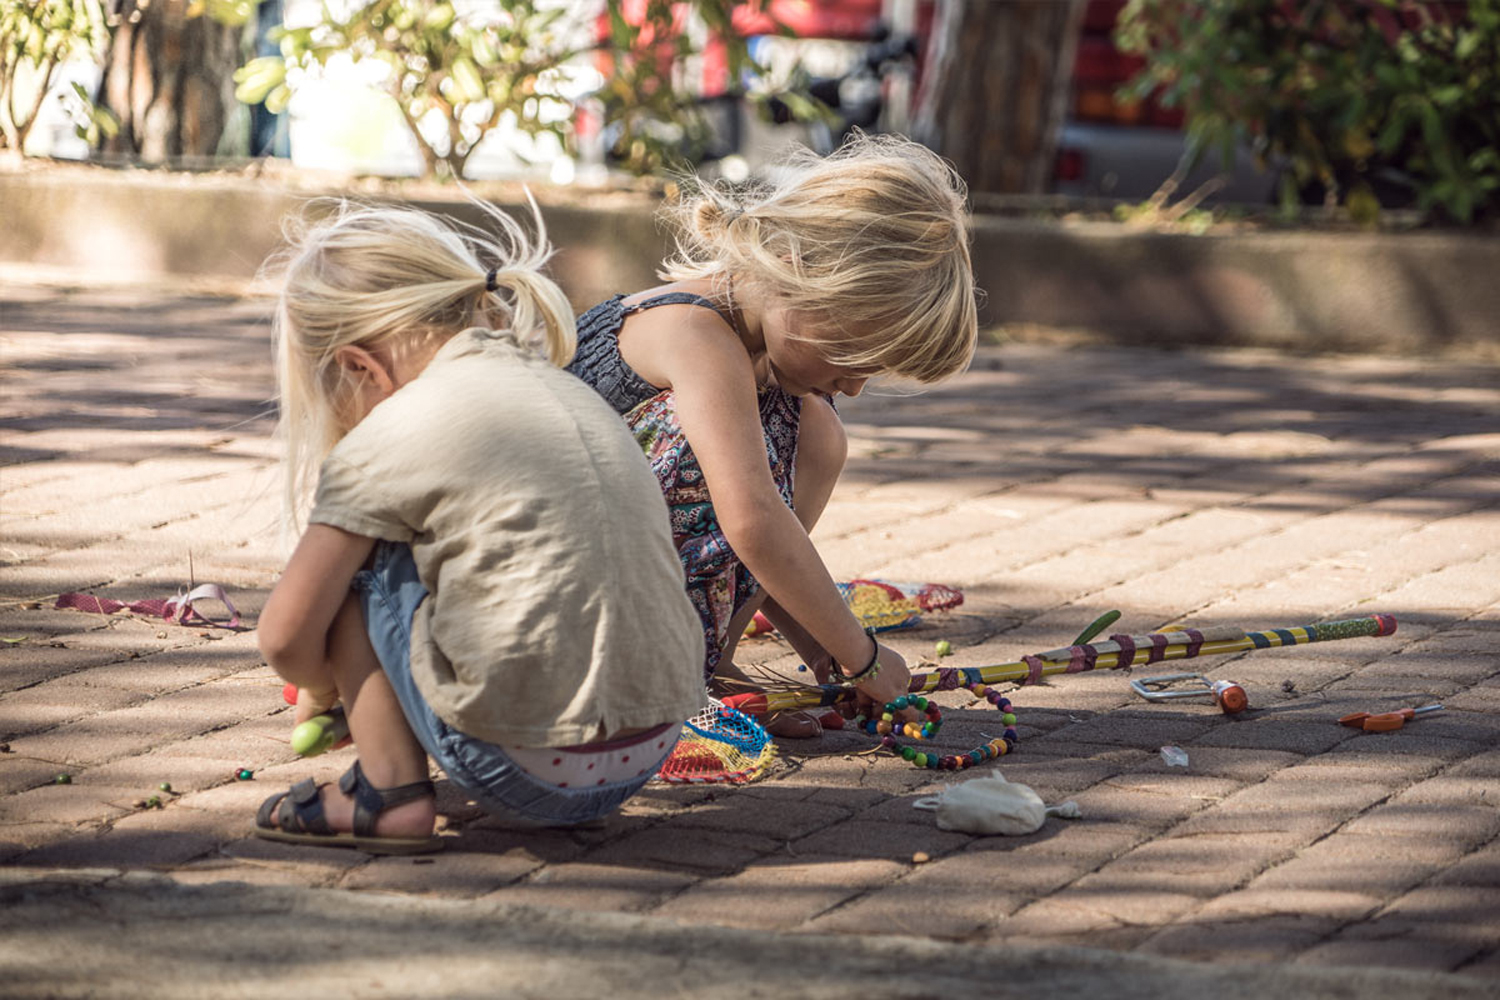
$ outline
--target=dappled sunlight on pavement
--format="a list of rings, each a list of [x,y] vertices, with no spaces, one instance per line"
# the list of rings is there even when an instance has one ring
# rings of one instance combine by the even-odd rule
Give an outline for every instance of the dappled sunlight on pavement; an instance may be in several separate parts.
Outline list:
[[[0,743],[0,895],[4,935],[20,933],[27,899],[46,928],[72,905],[118,914],[120,887],[218,921],[203,892],[239,892],[249,912],[289,913],[297,886],[331,891],[304,904],[332,926],[395,946],[400,915],[450,928],[458,908],[511,934],[521,955],[552,962],[541,931],[575,925],[607,940],[664,941],[673,920],[739,948],[752,931],[768,950],[765,965],[838,935],[886,934],[938,942],[929,957],[957,977],[963,949],[1075,946],[1116,952],[1227,996],[1177,963],[1252,963],[1287,974],[1353,966],[1446,976],[1392,980],[1387,995],[1472,996],[1500,981],[1500,395],[1500,369],[1385,357],[1297,357],[1261,351],[1161,351],[1032,343],[983,348],[972,372],[921,396],[871,393],[839,404],[850,433],[850,465],[814,537],[835,577],[947,582],[966,592],[963,606],[886,636],[914,665],[950,642],[943,666],[981,666],[1064,645],[1104,609],[1124,612],[1113,632],[1142,633],[1171,624],[1269,629],[1389,612],[1400,622],[1397,634],[1136,668],[1133,676],[1193,669],[1241,683],[1252,708],[1231,718],[1203,699],[1147,704],[1113,671],[1064,676],[1014,691],[1019,752],[987,767],[1083,811],[1021,838],[942,831],[912,802],[963,778],[912,768],[848,729],[782,745],[779,764],[749,787],[652,786],[600,830],[516,832],[491,821],[440,780],[444,854],[415,861],[258,842],[249,833],[258,801],[301,777],[335,778],[353,751],[301,762],[288,747],[292,718],[250,632],[52,609],[58,594],[78,590],[127,601],[172,596],[192,583],[221,583],[251,626],[281,566],[267,299],[37,286],[0,290]],[[944,692],[939,752],[960,753],[998,733],[996,714],[964,691]],[[1388,734],[1337,726],[1340,715],[1437,702],[1447,707]],[[746,668],[806,680],[784,642],[765,637],[740,644]],[[346,890],[381,890],[391,925],[341,920],[338,899]],[[174,961],[208,963],[176,931]],[[458,937],[446,953],[468,962],[480,948]],[[1163,744],[1187,751],[1187,769],[1163,763]],[[45,979],[17,980],[38,996]]]

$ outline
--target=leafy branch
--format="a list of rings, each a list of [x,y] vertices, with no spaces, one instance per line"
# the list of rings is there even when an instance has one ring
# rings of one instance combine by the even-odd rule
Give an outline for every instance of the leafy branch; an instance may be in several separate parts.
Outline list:
[[[74,54],[87,54],[100,59],[108,46],[109,32],[98,0],[0,0],[0,149],[9,149],[20,155],[61,66]],[[75,86],[73,99],[66,104],[80,136],[94,140],[100,133],[112,134],[119,124],[107,110],[99,109],[83,89]],[[32,87],[28,94],[23,81]]]

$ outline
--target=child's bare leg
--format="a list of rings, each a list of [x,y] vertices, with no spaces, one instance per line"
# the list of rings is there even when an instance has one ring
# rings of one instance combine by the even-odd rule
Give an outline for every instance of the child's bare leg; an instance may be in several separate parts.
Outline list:
[[[356,596],[350,595],[340,610],[329,633],[329,658],[333,676],[365,776],[375,788],[388,788],[428,778],[427,756],[412,732],[367,635],[363,614]],[[427,837],[433,832],[436,816],[435,798],[425,797],[391,807],[378,816],[375,828],[376,836],[405,837]],[[354,802],[331,783],[319,789],[327,821],[336,832],[353,831]]]

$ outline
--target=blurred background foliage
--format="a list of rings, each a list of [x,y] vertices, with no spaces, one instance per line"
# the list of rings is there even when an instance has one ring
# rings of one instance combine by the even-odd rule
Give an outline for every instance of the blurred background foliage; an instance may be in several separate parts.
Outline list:
[[[702,46],[683,27],[695,15],[713,40],[725,44],[731,80],[758,68],[731,22],[731,0],[606,2],[608,36],[602,41],[593,38],[588,18],[581,22],[564,7],[527,0],[497,0],[484,7],[458,6],[448,0],[374,0],[337,14],[325,4],[321,24],[278,31],[281,54],[254,59],[235,75],[239,100],[280,111],[313,69],[341,57],[385,63],[384,90],[395,100],[423,156],[425,177],[463,177],[465,162],[484,136],[507,119],[527,135],[551,134],[564,149],[574,150],[576,106],[587,105],[596,119],[591,126],[611,136],[609,155],[618,166],[639,176],[659,171],[670,161],[691,162],[710,140],[698,98],[680,84],[678,68]],[[582,53],[598,52],[603,82],[582,88],[568,68]],[[445,125],[437,136],[429,135],[419,123],[435,110]]]
[[[361,80],[392,98],[417,145],[426,177],[463,177],[474,149],[500,124],[576,156],[587,140],[616,168],[644,176],[698,161],[713,140],[711,122],[685,68],[711,44],[724,63],[733,101],[779,97],[802,120],[828,115],[795,72],[782,95],[747,94],[747,81],[766,78],[735,22],[736,0],[597,0],[593,5],[542,0],[373,0],[323,4],[316,23],[276,27],[253,49],[259,0],[0,0],[0,148],[18,153],[63,62],[82,56],[102,65],[99,87],[59,86],[73,125],[98,153],[137,162],[181,162],[223,154],[251,104],[275,113],[332,62],[366,64]],[[1471,224],[1500,219],[1500,0],[1128,0],[1115,24],[1115,45],[1146,61],[1125,95],[1183,109],[1190,161],[1231,157],[1244,149],[1280,178],[1280,200],[1289,217],[1305,203],[1333,205],[1357,221],[1372,223],[1387,209],[1415,209],[1431,222]],[[1035,90],[1036,107],[1059,106],[1072,56],[1065,30],[1039,27],[1048,4],[1023,0],[933,0],[948,43],[946,62],[927,52],[930,102],[908,126],[962,166],[976,190],[1045,190],[1044,184],[983,183],[987,164],[1025,144],[1004,109]],[[1053,62],[1012,87],[1014,101],[975,81],[1000,64],[1034,59],[1039,39],[1052,46]],[[1040,130],[1024,172],[1050,163],[1049,138]]]
[[[1233,157],[1236,144],[1245,144],[1266,168],[1281,168],[1281,202],[1289,211],[1308,200],[1343,206],[1356,221],[1374,222],[1383,208],[1412,206],[1453,223],[1500,216],[1500,0],[1441,3],[1410,0],[1131,0],[1122,13],[1115,34],[1120,50],[1145,56],[1148,63],[1128,90],[1137,99],[1155,92],[1162,104],[1184,108],[1191,155]]]
[[[99,1],[91,0],[0,0],[0,148],[20,153],[34,124],[57,70],[68,60],[81,55],[102,60],[111,37]],[[106,111],[97,108],[89,94],[75,92],[69,111],[81,136],[92,140],[118,127],[118,122]]]
[[[385,70],[374,84],[394,100],[422,155],[425,176],[463,177],[466,162],[483,138],[509,114],[522,132],[533,135],[547,131],[565,139],[566,109],[549,117],[543,113],[545,102],[565,103],[556,79],[561,66],[577,54],[559,29],[563,8],[540,9],[533,0],[500,0],[497,9],[461,14],[451,2],[423,0],[377,0],[338,13],[325,4],[320,24],[282,29],[274,34],[281,53],[254,59],[235,73],[237,99],[248,104],[263,104],[275,114],[285,109],[297,87],[334,59],[372,60]],[[434,111],[444,124],[436,136],[428,134],[419,123]]]

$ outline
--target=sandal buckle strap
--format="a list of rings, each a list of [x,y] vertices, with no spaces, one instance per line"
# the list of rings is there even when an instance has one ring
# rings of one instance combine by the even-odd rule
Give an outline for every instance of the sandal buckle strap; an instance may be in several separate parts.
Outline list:
[[[339,779],[339,789],[354,800],[354,814],[353,821],[354,833],[359,836],[372,837],[376,836],[374,828],[379,815],[389,808],[420,798],[435,794],[435,787],[430,779],[382,789],[375,788],[365,774],[358,760]]]
[[[334,832],[327,822],[316,783],[311,779],[305,779],[292,786],[282,798],[277,813],[277,824],[280,829],[287,831],[330,835]]]

